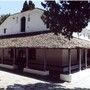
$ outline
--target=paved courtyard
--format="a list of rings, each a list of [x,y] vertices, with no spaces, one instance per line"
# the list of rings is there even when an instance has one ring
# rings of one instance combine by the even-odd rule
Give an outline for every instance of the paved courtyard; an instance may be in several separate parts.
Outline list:
[[[16,88],[14,90],[90,90],[90,76],[86,77],[85,77],[81,80],[77,80],[77,82],[73,82],[69,83],[70,82],[59,83],[55,83],[47,82],[40,80],[39,80],[32,78],[19,75],[13,74],[8,72],[2,71],[0,69],[0,88],[4,88],[0,90],[6,90],[4,89],[8,90],[12,90],[13,89],[6,89],[7,87],[10,88]],[[90,73],[89,71],[88,73]]]

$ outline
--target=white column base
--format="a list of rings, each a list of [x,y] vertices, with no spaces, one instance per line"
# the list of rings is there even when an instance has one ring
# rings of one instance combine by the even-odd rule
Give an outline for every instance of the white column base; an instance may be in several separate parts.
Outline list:
[[[75,73],[69,74],[60,74],[60,79],[64,81],[73,82],[75,82],[83,80],[85,78],[90,76],[90,69],[84,69],[86,70],[82,70]]]
[[[64,81],[71,82],[71,75],[69,74],[60,74],[60,79]]]
[[[40,75],[44,76],[49,75],[49,71],[42,71],[33,69],[25,68],[24,67],[24,72],[26,72],[34,74]]]
[[[12,65],[0,64],[0,68],[1,67],[9,69],[14,69],[14,66]]]

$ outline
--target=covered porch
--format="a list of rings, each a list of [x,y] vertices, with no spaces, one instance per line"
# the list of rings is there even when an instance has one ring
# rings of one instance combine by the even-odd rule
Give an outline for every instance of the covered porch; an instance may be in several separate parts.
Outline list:
[[[54,76],[58,75],[60,79],[63,80],[67,81],[71,81],[71,77],[70,75],[77,71],[77,72],[82,70],[83,69],[87,69],[89,66],[89,58],[87,57],[88,53],[88,49],[90,48],[90,42],[88,41],[76,38],[69,40],[63,36],[61,34],[57,36],[52,33],[48,33],[46,34],[34,35],[30,36],[9,38],[0,39],[0,66],[15,70],[15,69],[19,69],[21,68],[17,65],[21,65],[22,68],[23,66],[23,71],[25,72],[29,72],[34,74],[43,75],[48,75],[52,74]],[[55,72],[57,73],[54,73]]]
[[[68,56],[67,65],[62,65],[62,73],[60,75],[60,79],[65,81],[69,81],[70,82],[75,80],[76,78],[77,80],[77,77],[81,76],[80,75],[84,77],[84,72],[85,73],[84,71],[87,71],[87,68],[88,70],[89,72],[90,70],[88,69],[89,68],[90,68],[90,64],[89,61],[90,63],[89,52],[90,54],[89,49],[85,48],[77,48],[76,51],[76,60],[75,57],[71,54],[73,53],[72,50],[73,49],[68,49]],[[89,74],[90,73],[86,74],[89,75]],[[82,73],[83,75],[81,75]],[[75,59],[75,62],[74,60]]]
[[[17,47],[10,47],[12,48],[8,47],[10,48],[0,48],[0,67],[6,68],[14,70],[22,71],[23,72],[27,72],[40,75],[49,75],[49,72],[46,68],[46,61],[44,57],[40,57],[40,54],[39,56],[38,51],[44,54],[44,52],[40,51],[40,49],[33,48],[23,47],[15,48]]]
[[[60,75],[60,79],[66,81],[71,81],[71,76],[75,73],[79,72],[86,69],[90,67],[90,62],[89,64],[90,59],[88,57],[88,49],[84,48],[78,48],[74,49],[76,48],[68,49],[61,49],[39,48],[32,48],[24,47],[20,48],[22,47],[17,48],[13,47],[14,48],[1,48],[0,51],[0,67],[8,68],[9,69],[16,70],[23,69],[23,72],[27,72],[40,75],[46,75],[53,74],[53,76],[57,76]],[[57,72],[55,73],[52,72]]]

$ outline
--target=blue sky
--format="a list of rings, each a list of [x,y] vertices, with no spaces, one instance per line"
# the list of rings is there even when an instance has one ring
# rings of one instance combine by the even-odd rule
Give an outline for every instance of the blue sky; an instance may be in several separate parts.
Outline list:
[[[20,12],[23,6],[23,4],[25,0],[0,0],[0,15],[5,14],[11,13],[11,14],[15,13]],[[35,6],[39,8],[44,8],[41,6],[41,2],[44,2],[46,0],[32,0],[35,4]],[[58,1],[60,0],[55,0]],[[26,0],[28,1],[30,0]]]
[[[25,0],[0,0],[0,15],[5,14],[11,13],[11,14],[15,13],[20,12],[23,6],[23,4]],[[36,7],[43,8],[41,5],[41,2],[45,1],[43,0],[32,0],[35,4]],[[26,0],[28,1],[30,0]]]

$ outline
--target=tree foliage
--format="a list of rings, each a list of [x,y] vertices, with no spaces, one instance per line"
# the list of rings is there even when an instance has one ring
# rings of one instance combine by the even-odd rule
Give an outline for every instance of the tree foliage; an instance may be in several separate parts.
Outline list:
[[[90,17],[90,3],[87,2],[89,1],[60,1],[60,3],[56,3],[55,1],[48,1],[45,3],[41,3],[42,5],[45,9],[44,14],[43,13],[42,18],[48,29],[49,27],[51,31],[52,30],[55,34],[62,33],[64,36],[70,38],[68,39],[72,38],[73,31],[74,32],[81,32],[83,28],[85,28],[87,25],[89,21]]]
[[[22,11],[20,12],[28,11],[26,10],[31,10],[35,8],[35,4],[31,1],[27,2],[26,0],[23,5]]]
[[[0,20],[0,25],[11,15],[9,14],[4,14],[6,15],[1,15]]]
[[[31,1],[29,1],[29,3],[28,7],[30,10],[35,8],[35,4]]]

